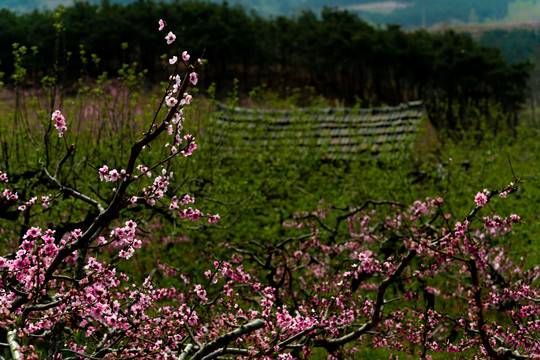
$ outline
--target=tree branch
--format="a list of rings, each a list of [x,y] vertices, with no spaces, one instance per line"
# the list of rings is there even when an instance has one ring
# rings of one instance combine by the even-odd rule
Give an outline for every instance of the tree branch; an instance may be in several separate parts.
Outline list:
[[[490,343],[488,335],[486,332],[485,326],[486,324],[484,319],[483,306],[481,296],[481,289],[478,271],[476,263],[476,260],[472,259],[467,263],[470,271],[474,294],[473,295],[478,313],[478,329],[480,334],[481,342],[490,358],[498,360],[503,360],[506,358],[500,355],[492,346]]]
[[[396,281],[412,259],[416,256],[416,252],[412,249],[406,256],[392,275],[385,279],[378,287],[377,298],[374,306],[373,313],[370,321],[364,324],[356,330],[339,338],[327,340],[325,339],[318,342],[316,346],[325,347],[334,347],[342,345],[355,340],[361,335],[372,329],[380,320],[380,314],[385,303],[384,299],[384,295],[387,288]]]
[[[61,159],[57,165],[54,176],[54,178],[58,179],[61,168],[65,162],[69,157],[75,150],[75,147],[72,143],[68,148],[66,153],[62,159]]]
[[[179,358],[179,360],[185,360],[189,353],[190,353],[194,346],[192,343],[189,343],[184,349]]]
[[[191,360],[201,360],[208,355],[221,348],[225,346],[230,342],[235,340],[245,334],[253,332],[261,328],[265,325],[265,321],[261,319],[256,319],[249,323],[242,326],[241,327],[223,335],[201,348],[198,352],[194,354]]]
[[[58,187],[61,191],[66,193],[91,205],[97,208],[101,212],[105,211],[104,207],[98,201],[87,196],[75,190],[68,187],[64,186],[59,182],[57,178],[57,173],[53,178],[50,174],[44,164],[41,161],[41,164],[46,175],[53,184]]]
[[[16,340],[16,329],[14,329],[7,332],[7,341],[9,345],[12,357],[13,360],[22,360],[21,355],[19,349],[19,345]]]

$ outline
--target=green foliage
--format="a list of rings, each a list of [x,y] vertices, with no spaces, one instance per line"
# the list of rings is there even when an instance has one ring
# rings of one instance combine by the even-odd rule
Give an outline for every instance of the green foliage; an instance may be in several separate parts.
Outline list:
[[[12,44],[14,60],[14,71],[11,77],[14,83],[14,85],[17,89],[21,85],[25,78],[27,74],[27,69],[23,65],[23,59],[26,54],[27,50],[27,46],[21,46],[17,43]]]
[[[504,131],[492,136],[484,128],[465,134],[457,142],[445,138],[445,145],[425,161],[415,160],[414,154],[399,158],[369,158],[357,163],[302,156],[291,149],[246,149],[241,138],[236,139],[235,152],[221,150],[224,145],[208,140],[214,137],[211,123],[203,121],[205,131],[200,135],[201,150],[183,173],[193,175],[184,181],[191,193],[208,207],[222,214],[221,227],[196,230],[184,229],[179,232],[188,232],[189,243],[176,244],[169,259],[176,259],[184,251],[193,251],[192,245],[202,246],[201,255],[218,256],[221,242],[233,246],[254,242],[265,244],[277,244],[288,236],[289,232],[281,224],[298,213],[314,211],[322,200],[339,208],[346,208],[370,199],[376,200],[390,199],[407,204],[419,198],[442,196],[451,215],[451,222],[463,218],[474,207],[473,196],[485,187],[499,188],[513,179],[512,170],[526,181],[516,198],[505,200],[505,210],[515,208],[519,200],[524,220],[531,225],[539,221],[534,208],[540,194],[535,183],[538,178],[538,167],[530,165],[539,163],[540,159],[536,154],[538,132],[519,128],[516,136]],[[528,251],[532,256],[525,260],[524,266],[533,266],[539,258],[533,249],[532,240],[536,225],[521,233],[506,236],[502,241],[512,243],[514,255]],[[532,154],[525,158],[520,154]]]

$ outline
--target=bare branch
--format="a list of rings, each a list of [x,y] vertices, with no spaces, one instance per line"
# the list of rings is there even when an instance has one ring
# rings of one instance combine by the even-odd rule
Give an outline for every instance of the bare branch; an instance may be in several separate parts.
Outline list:
[[[186,358],[193,348],[194,347],[192,343],[189,343],[185,348],[181,355],[180,354],[179,360],[185,360]]]
[[[19,349],[19,345],[16,340],[17,335],[15,334],[17,333],[16,329],[14,329],[7,332],[7,341],[9,345],[12,357],[13,360],[22,360],[21,355]]]
[[[184,327],[188,333],[188,334],[194,343],[200,347],[203,345],[198,341],[196,339],[190,327],[186,322],[184,325]]]
[[[101,212],[105,211],[104,207],[98,201],[87,196],[75,190],[68,187],[64,186],[59,182],[57,178],[57,173],[54,177],[50,175],[47,169],[43,163],[41,164],[46,175],[52,183],[62,191],[93,206],[97,208]]]
[[[261,319],[256,319],[249,323],[242,326],[241,327],[223,335],[201,348],[198,352],[194,354],[191,360],[201,360],[206,357],[206,356],[223,347],[226,347],[228,343],[235,340],[245,334],[253,332],[261,328],[265,325],[265,321]]]
[[[62,159],[61,159],[57,165],[54,176],[55,179],[58,179],[61,168],[65,162],[75,150],[75,147],[72,143],[68,148],[66,153]]]
[[[283,341],[281,342],[277,345],[281,348],[283,348],[289,344],[303,337],[303,336],[308,334],[320,327],[317,325],[313,325],[308,328]]]

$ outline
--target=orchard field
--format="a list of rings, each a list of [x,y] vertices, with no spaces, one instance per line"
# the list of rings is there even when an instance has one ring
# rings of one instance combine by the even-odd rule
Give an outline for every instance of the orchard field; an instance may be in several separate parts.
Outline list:
[[[427,151],[409,149],[353,161],[337,160],[284,147],[260,149],[247,147],[240,137],[226,147],[213,140],[217,110],[216,85],[196,87],[207,66],[203,54],[190,53],[176,40],[175,29],[156,18],[164,48],[169,47],[171,55],[164,58],[164,82],[149,89],[144,72],[131,65],[123,65],[115,76],[91,76],[86,71],[69,87],[63,85],[59,68],[33,83],[23,58],[34,50],[14,45],[14,69],[9,83],[2,88],[0,115],[0,251],[0,356],[5,359],[395,359],[530,359],[540,356],[539,260],[538,249],[540,189],[538,185],[540,158],[539,128],[523,113],[507,113],[495,102],[484,101],[482,110],[468,104],[468,120],[439,130],[440,145]],[[255,108],[298,109],[302,107],[321,108],[336,104],[308,88],[290,89],[286,97],[261,85],[244,94],[234,88],[218,102]],[[79,51],[80,64],[100,63],[96,56]],[[448,119],[436,119],[437,124],[448,124]]]

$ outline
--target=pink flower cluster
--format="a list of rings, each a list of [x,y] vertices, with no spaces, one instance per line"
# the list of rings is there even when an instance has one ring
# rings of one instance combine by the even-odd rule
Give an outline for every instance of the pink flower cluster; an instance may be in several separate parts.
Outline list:
[[[489,233],[490,237],[496,237],[501,236],[511,231],[512,225],[521,221],[521,218],[515,214],[511,214],[509,218],[502,219],[500,216],[496,215],[489,217],[487,216],[483,218],[484,222],[484,227]]]
[[[488,200],[489,192],[486,188],[482,192],[478,192],[474,199],[477,206],[482,207],[486,205]]]
[[[181,108],[186,105],[190,105],[192,98],[192,96],[185,92],[179,102],[175,95],[180,88],[181,83],[181,79],[180,75],[170,76],[170,81],[173,82],[171,90],[168,91],[165,97],[165,102],[168,107],[173,107],[178,104]],[[196,73],[190,73],[190,82],[195,86],[198,80]]]
[[[0,181],[9,182],[9,180],[7,174],[1,171],[0,172]]]
[[[195,198],[190,196],[186,194],[182,200],[179,200],[178,197],[174,196],[171,200],[172,200],[171,204],[169,205],[169,209],[171,210],[175,210],[179,209],[179,205],[181,206],[185,205],[189,203],[193,203],[195,202]]]
[[[135,239],[135,234],[137,225],[134,221],[130,220],[125,222],[125,226],[116,228],[111,231],[110,236],[117,247],[121,249],[119,252],[119,256],[122,258],[129,259],[134,253],[135,249],[140,248],[142,244],[142,240]]]
[[[99,169],[99,175],[100,181],[113,182],[120,180],[126,181],[129,177],[129,176],[124,169],[123,169],[119,171],[115,169],[109,170],[108,166],[106,165],[102,165],[104,166]]]
[[[27,206],[31,206],[37,204],[39,204],[37,196],[34,196],[25,202],[19,202],[18,211],[25,211],[27,208]],[[9,189],[5,189],[0,195],[6,199],[11,201],[15,201],[19,200],[19,194]],[[43,208],[48,209],[50,205],[50,203],[52,196],[51,194],[47,195],[41,196],[41,204]],[[7,174],[6,177],[7,180]]]
[[[2,193],[2,196],[9,200],[17,200],[18,198],[18,194],[13,192],[9,189],[5,189]]]
[[[51,119],[54,123],[55,128],[57,129],[59,133],[59,137],[63,137],[64,133],[67,129],[67,126],[66,121],[60,110],[57,110],[52,113],[52,115]]]
[[[181,151],[181,152],[184,156],[185,157],[192,155],[195,150],[197,149],[197,145],[194,141],[194,137],[192,135],[188,134],[184,136],[184,139],[188,141],[188,143],[187,148]]]
[[[170,180],[173,176],[173,172],[168,173],[166,169],[162,168],[161,175],[156,176],[152,184],[142,189],[141,191],[146,201],[150,206],[154,206],[158,200],[162,199],[167,191],[170,183]]]
[[[60,180],[44,172],[59,191],[57,195],[29,196],[27,201],[19,200],[19,194],[9,189],[2,190],[2,195],[12,207],[13,203],[21,210],[26,210],[24,229],[12,253],[0,258],[0,327],[6,330],[10,358],[38,359],[43,344],[56,346],[57,352],[49,357],[59,359],[66,355],[75,357],[113,359],[129,358],[152,359],[182,359],[183,345],[193,340],[207,345],[211,338],[222,332],[221,328],[212,328],[212,320],[202,323],[192,305],[205,306],[208,301],[207,286],[195,285],[194,289],[182,292],[173,287],[155,288],[148,277],[141,286],[131,283],[129,277],[116,269],[115,262],[119,259],[130,259],[143,243],[138,237],[138,224],[132,220],[125,221],[121,226],[115,225],[123,209],[130,207],[128,199],[134,203],[145,201],[153,207],[166,196],[173,173],[166,167],[176,153],[190,156],[197,147],[193,136],[181,134],[184,120],[182,107],[190,104],[192,97],[188,92],[189,86],[198,84],[198,77],[191,64],[184,63],[188,72],[184,84],[180,75],[171,76],[171,91],[165,94],[164,103],[172,108],[161,123],[157,123],[139,139],[143,146],[133,146],[125,170],[110,169],[106,164],[97,170],[100,181],[119,183],[116,195],[105,207],[101,203],[106,198],[99,195],[95,199],[79,190],[60,184]],[[63,222],[52,229],[46,229],[34,224],[40,221],[38,214],[54,215],[56,211],[28,211],[41,200],[42,208],[49,209],[53,198],[63,202],[62,192],[71,202],[74,198],[92,208],[79,230],[65,230]],[[151,149],[150,143],[163,132],[173,137],[170,155],[149,166],[134,166],[142,149]],[[205,215],[210,223],[218,222],[219,215],[205,214],[194,208],[180,209],[194,202],[194,198],[186,195],[181,199],[173,197],[171,209],[194,221]],[[61,138],[67,129],[66,121],[60,110],[52,112],[52,120]],[[165,38],[171,45],[177,37],[170,31]],[[0,171],[0,181],[8,183],[9,179],[6,173]],[[184,62],[189,62],[190,56],[185,50],[180,56]],[[73,217],[61,211],[62,221]],[[159,30],[163,30],[167,24],[160,19]],[[176,65],[179,57],[173,56],[169,62]],[[196,283],[181,274],[186,283]],[[225,322],[225,317],[216,316],[216,321]],[[131,174],[133,167],[140,171],[137,175]],[[249,320],[255,319],[256,313],[249,313]],[[242,271],[237,269],[235,275],[241,276]],[[227,292],[234,291],[232,282]],[[7,236],[9,230],[1,229]],[[61,170],[61,161],[56,173]],[[137,195],[127,193],[133,190]],[[85,207],[77,206],[77,211]]]

